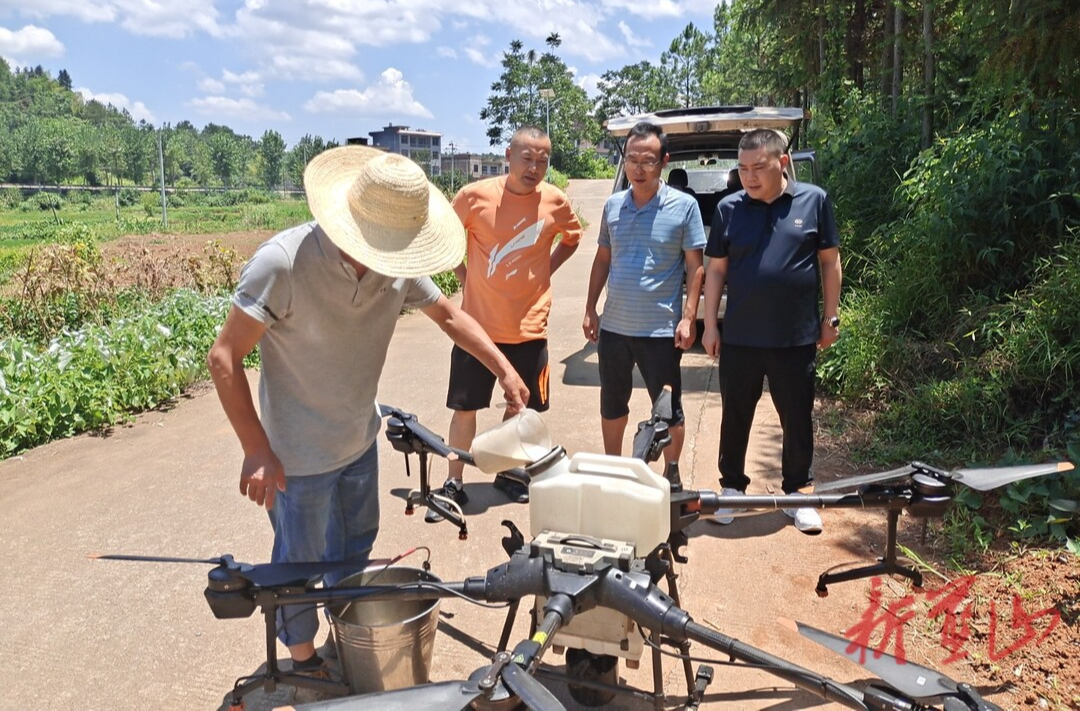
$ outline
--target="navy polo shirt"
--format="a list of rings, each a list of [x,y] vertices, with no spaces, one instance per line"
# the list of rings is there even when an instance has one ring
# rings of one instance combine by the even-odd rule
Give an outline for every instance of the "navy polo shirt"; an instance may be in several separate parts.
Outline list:
[[[723,329],[723,342],[735,345],[773,348],[802,346],[817,342],[820,334],[819,300],[820,288],[819,250],[839,247],[839,237],[831,204],[824,190],[816,185],[789,181],[783,193],[771,203],[755,200],[742,190],[722,200],[716,208],[705,253],[709,257],[728,257],[727,281],[728,297]]]

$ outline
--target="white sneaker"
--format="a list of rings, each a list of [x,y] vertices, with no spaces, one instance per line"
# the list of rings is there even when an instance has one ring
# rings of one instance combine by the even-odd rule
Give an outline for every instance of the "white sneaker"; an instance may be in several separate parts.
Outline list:
[[[821,533],[823,528],[821,517],[815,509],[809,508],[800,508],[796,509],[786,508],[782,511],[794,520],[794,525],[798,531],[807,534],[815,535]]]
[[[718,510],[713,514],[712,521],[719,524],[726,525],[731,524],[734,520],[734,514],[746,510],[742,508],[724,508]],[[743,496],[745,492],[734,488],[725,487],[720,491],[720,496]]]

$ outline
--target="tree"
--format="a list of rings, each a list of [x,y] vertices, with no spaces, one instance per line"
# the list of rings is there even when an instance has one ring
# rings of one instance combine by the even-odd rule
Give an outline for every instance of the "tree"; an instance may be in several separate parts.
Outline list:
[[[639,114],[679,106],[676,89],[659,68],[646,61],[642,61],[636,64],[625,66],[618,70],[610,70],[604,73],[598,83],[600,97],[596,105],[595,115],[601,124],[614,116]]]
[[[600,127],[592,113],[593,106],[585,91],[574,83],[573,76],[562,60],[549,50],[537,58],[534,50],[525,53],[522,41],[514,40],[502,60],[503,71],[498,81],[494,82],[486,104],[479,116],[487,125],[487,135],[492,146],[506,145],[517,129],[524,125],[549,126],[553,146],[552,165],[563,171],[571,170],[582,143],[595,143],[600,137]],[[555,93],[549,103],[539,95],[540,89],[549,89]],[[549,47],[553,50],[561,41],[555,34],[549,37]]]
[[[273,130],[266,130],[259,143],[259,153],[261,160],[262,179],[265,185],[269,188],[282,184],[284,179],[285,148],[286,144],[280,134]]]
[[[146,185],[154,174],[158,161],[157,140],[153,126],[142,120],[138,126],[129,127],[123,131],[125,177],[129,178],[135,185]]]
[[[70,76],[66,69],[61,69],[57,78],[57,82],[61,88],[69,91],[72,90],[72,81]]]
[[[668,50],[661,55],[661,66],[677,88],[679,104],[685,107],[701,105],[703,96],[702,89],[702,77],[705,67],[706,46],[708,38],[691,23],[686,26],[681,34],[672,41]]]
[[[209,156],[214,174],[225,188],[232,187],[234,182],[243,172],[243,148],[231,130],[214,131],[208,140]]]

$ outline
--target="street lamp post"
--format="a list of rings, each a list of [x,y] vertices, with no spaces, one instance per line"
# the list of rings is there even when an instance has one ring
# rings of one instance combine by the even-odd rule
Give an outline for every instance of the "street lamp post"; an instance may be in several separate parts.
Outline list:
[[[548,136],[551,141],[550,120],[550,109],[552,100],[555,96],[555,91],[551,88],[540,88],[538,93],[540,97],[545,100],[545,130]],[[551,167],[549,163],[546,175],[546,180],[550,183],[550,171]]]
[[[454,193],[455,183],[454,170],[455,144],[451,140],[448,145],[449,150],[451,159],[450,170],[450,183],[451,193]]]

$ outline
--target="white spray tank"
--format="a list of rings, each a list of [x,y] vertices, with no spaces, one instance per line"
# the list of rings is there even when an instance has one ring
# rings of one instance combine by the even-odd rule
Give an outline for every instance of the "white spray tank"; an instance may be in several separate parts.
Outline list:
[[[532,474],[529,490],[530,533],[534,538],[544,530],[578,534],[631,543],[637,557],[645,557],[660,544],[667,541],[670,533],[670,483],[639,459],[584,453],[568,457],[562,447],[552,449],[546,425],[538,413],[527,410],[476,436],[472,450],[477,465],[482,471],[493,473],[514,467],[527,466]],[[641,657],[641,639],[630,619],[609,610],[599,608],[576,616],[555,638],[556,644],[624,658],[635,661]]]
[[[475,437],[472,451],[478,468],[487,473],[494,473],[515,467],[528,466],[532,474],[529,507],[531,536],[535,536],[544,530],[572,533],[633,543],[638,557],[643,557],[669,538],[670,530],[670,483],[639,459],[579,452],[570,459],[561,448],[553,450],[545,423],[536,411],[526,410]]]

